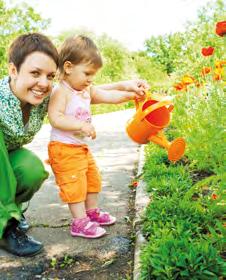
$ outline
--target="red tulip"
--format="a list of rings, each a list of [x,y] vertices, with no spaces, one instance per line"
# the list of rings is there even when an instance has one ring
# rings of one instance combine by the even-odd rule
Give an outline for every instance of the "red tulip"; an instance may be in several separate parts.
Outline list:
[[[203,56],[211,56],[213,54],[214,50],[214,48],[213,47],[210,47],[206,48],[202,48],[202,52],[201,50]]]
[[[217,22],[216,27],[216,34],[222,37],[226,34],[226,21],[221,21],[223,22]]]

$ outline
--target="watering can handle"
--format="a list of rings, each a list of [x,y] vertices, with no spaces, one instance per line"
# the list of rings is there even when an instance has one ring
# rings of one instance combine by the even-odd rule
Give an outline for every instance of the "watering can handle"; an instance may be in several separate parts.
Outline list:
[[[143,101],[138,101],[138,99],[136,98],[134,99],[135,103],[135,107],[137,111],[138,110],[140,106],[141,103],[143,103]]]
[[[141,105],[144,101],[144,99],[143,99],[138,100],[137,98],[134,99],[135,103],[135,107],[137,111],[141,106]],[[151,96],[150,92],[146,91],[145,90],[145,94],[146,98],[145,99],[147,99],[151,98]]]
[[[170,100],[166,100],[164,101],[160,101],[150,106],[143,111],[141,112],[140,116],[140,120],[142,120],[149,114],[153,111],[161,107],[168,105],[172,105],[172,102]]]

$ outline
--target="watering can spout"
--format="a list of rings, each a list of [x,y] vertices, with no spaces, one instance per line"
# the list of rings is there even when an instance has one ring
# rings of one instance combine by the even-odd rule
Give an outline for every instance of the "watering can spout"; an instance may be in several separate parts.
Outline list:
[[[156,135],[152,135],[149,137],[148,138],[149,141],[159,145],[160,146],[164,148],[168,151],[168,159],[171,161],[175,162],[179,160],[184,154],[185,148],[185,144],[186,146],[184,139],[180,137],[178,138],[177,138],[171,142],[169,142],[163,133],[164,132],[160,132]]]
[[[170,142],[166,138],[162,131],[169,125],[170,119],[170,114],[174,107],[172,103],[172,98],[168,97],[163,97],[165,98],[158,97],[154,99],[148,93],[145,100],[141,101],[135,101],[136,109],[136,113],[131,120],[128,121],[126,129],[129,137],[134,141],[140,144],[145,144],[149,142],[152,142],[159,145],[164,148],[168,151],[168,159],[174,162],[178,160],[183,156],[185,149],[185,142],[183,138],[178,138]]]

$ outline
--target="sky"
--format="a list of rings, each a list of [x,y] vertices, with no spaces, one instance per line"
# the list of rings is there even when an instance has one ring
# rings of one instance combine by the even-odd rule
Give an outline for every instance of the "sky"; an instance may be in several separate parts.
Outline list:
[[[64,30],[83,28],[87,29],[98,35],[105,33],[112,38],[117,40],[130,50],[141,50],[144,45],[144,41],[152,36],[161,35],[178,31],[184,31],[186,21],[194,21],[197,17],[197,10],[206,5],[209,0],[61,0],[63,1],[55,0],[7,0],[17,4],[21,4],[21,2],[25,2],[32,6],[36,12],[40,13],[42,17],[51,19],[51,24],[48,30],[44,30],[46,35],[57,35]]]

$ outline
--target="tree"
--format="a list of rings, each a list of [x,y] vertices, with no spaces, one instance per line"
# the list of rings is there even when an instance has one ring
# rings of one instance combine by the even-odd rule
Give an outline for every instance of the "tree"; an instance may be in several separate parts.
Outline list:
[[[19,6],[7,7],[4,0],[0,0],[0,77],[2,77],[6,74],[7,70],[7,50],[12,40],[19,35],[23,33],[45,30],[48,25],[50,21],[42,19],[39,14],[35,13],[35,11],[31,7],[24,3]]]
[[[143,51],[139,51],[141,52],[134,52],[132,55],[133,61],[137,72],[139,77],[146,80],[151,86],[151,92],[159,87],[162,87],[163,83],[165,83],[168,78],[167,74],[164,70],[164,66],[163,66],[153,58],[147,55],[147,53]]]
[[[112,82],[124,79],[128,79],[136,76],[136,72],[131,56],[130,52],[120,43],[118,41],[114,40],[105,34],[98,38],[98,45],[102,54],[104,62],[103,68],[98,76],[97,75],[98,82],[104,83],[108,82]]]
[[[178,33],[161,36],[153,37],[153,36],[148,40],[146,40],[145,45],[147,54],[155,60],[156,62],[161,64],[166,72],[169,74],[173,72],[175,70],[176,66],[176,58],[181,55],[182,48],[183,44],[183,37],[182,33]]]

